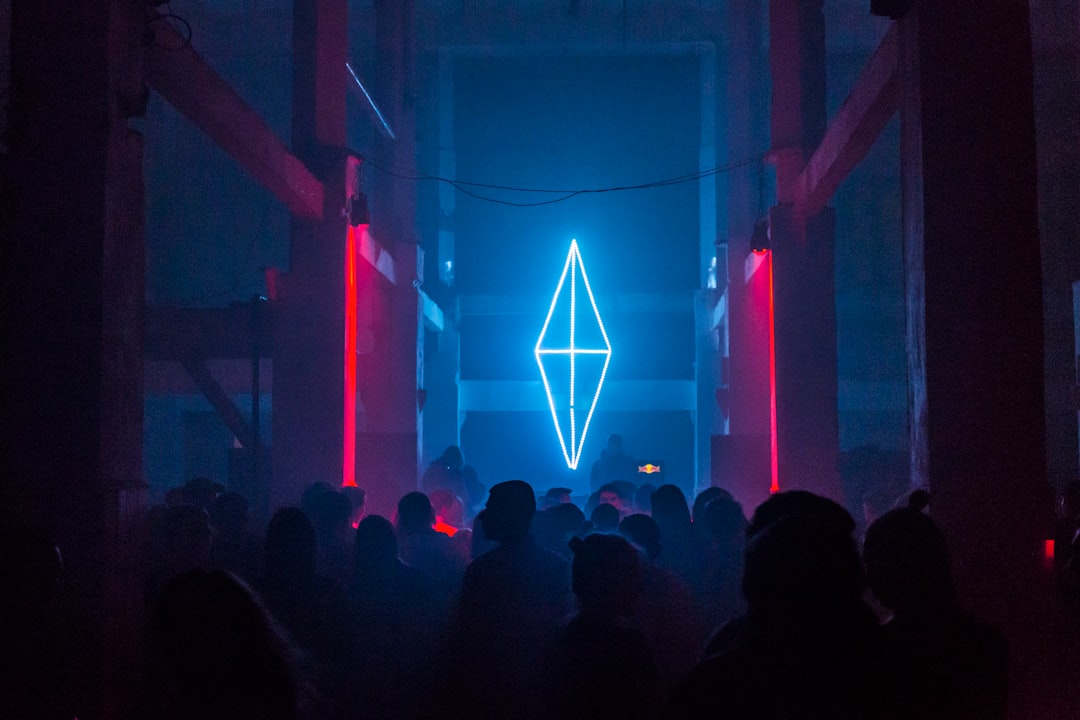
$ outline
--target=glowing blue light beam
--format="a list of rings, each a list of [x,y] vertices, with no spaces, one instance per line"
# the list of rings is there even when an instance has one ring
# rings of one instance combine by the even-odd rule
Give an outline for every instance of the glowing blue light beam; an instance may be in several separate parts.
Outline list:
[[[570,469],[577,469],[584,442],[607,371],[612,351],[604,326],[598,311],[577,243],[575,238],[571,243],[569,251],[546,318],[534,350],[563,455]],[[578,355],[604,355],[604,363],[597,383],[579,436],[577,427],[578,409],[577,397],[578,383],[576,368]],[[544,365],[544,358],[551,356],[566,356],[569,360],[569,389],[568,406],[564,410],[567,416],[570,439],[569,448],[563,431],[558,404],[551,388],[548,372]],[[592,314],[585,314],[584,322],[594,323],[603,340],[603,347],[578,347],[577,342],[577,286],[578,274],[586,291]],[[555,310],[564,291],[568,273],[570,277],[569,341],[568,346],[547,347],[545,343]]]
[[[392,140],[396,140],[396,136],[388,122],[350,63],[346,62],[346,69],[352,78],[367,102],[368,106],[373,113],[378,122],[378,128],[382,134]]]

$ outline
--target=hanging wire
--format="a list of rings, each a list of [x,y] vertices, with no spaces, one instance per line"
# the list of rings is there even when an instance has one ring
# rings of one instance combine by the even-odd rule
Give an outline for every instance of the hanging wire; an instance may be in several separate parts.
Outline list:
[[[213,293],[190,296],[174,303],[182,307],[197,305],[231,295],[237,291],[248,276],[249,270],[248,266],[251,260],[254,249],[260,237],[263,237],[263,230],[270,216],[276,200],[272,197],[267,200],[260,220],[256,226],[242,260],[236,264],[231,285],[224,289]]]
[[[751,157],[705,170],[645,183],[593,188],[538,188],[493,184],[447,178],[439,176],[384,167],[364,157],[364,162],[381,172],[392,177],[415,181],[434,181],[448,184],[466,195],[486,202],[517,207],[533,207],[559,203],[581,195],[610,193],[657,188],[692,182],[724,173],[742,167],[763,161],[767,153],[760,153]],[[480,193],[472,188],[510,192],[542,194],[556,194],[560,197],[539,201],[526,202],[505,200]]]

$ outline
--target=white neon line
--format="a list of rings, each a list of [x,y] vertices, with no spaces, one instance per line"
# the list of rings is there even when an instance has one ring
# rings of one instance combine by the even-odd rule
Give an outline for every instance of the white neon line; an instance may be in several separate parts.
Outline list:
[[[580,257],[580,251],[578,254],[580,267],[581,267],[582,278],[592,307],[593,313],[602,334],[606,348],[610,351],[611,347],[606,331],[596,305],[594,296],[586,273],[584,264]],[[576,240],[574,245],[576,248]]]
[[[535,348],[536,351],[540,351],[540,347],[546,335],[555,307],[566,277],[567,271],[570,266],[572,255],[568,253],[561,276],[552,299],[551,304],[540,335]]]
[[[556,411],[554,397],[551,392],[549,383],[545,369],[538,355],[537,356],[537,361],[540,370],[553,420],[564,458],[569,466],[571,462],[567,449]]]
[[[610,353],[605,360],[600,379],[597,386],[581,435],[581,446],[578,450],[578,456],[580,459],[580,454],[584,441],[586,435],[597,404],[599,395],[605,379],[607,370],[610,362]]]
[[[580,456],[580,448],[577,448],[575,444],[575,434],[576,424],[575,411],[573,407],[571,407],[569,412],[570,418],[571,440],[571,447],[575,449],[573,456],[568,462],[570,469],[576,469]]]
[[[574,348],[573,350],[569,349],[540,349],[535,351],[535,354],[544,355],[568,355],[572,353],[576,355],[589,354],[595,354],[600,355],[602,354],[611,355],[611,350],[599,348],[595,349],[588,349]]]
[[[576,288],[577,268],[580,264],[580,257],[577,249],[576,240],[572,240],[570,254],[575,257],[571,270],[570,331],[570,398],[571,420],[571,447],[575,447],[575,429],[573,411],[576,405],[575,371],[576,367],[575,339],[576,331]]]

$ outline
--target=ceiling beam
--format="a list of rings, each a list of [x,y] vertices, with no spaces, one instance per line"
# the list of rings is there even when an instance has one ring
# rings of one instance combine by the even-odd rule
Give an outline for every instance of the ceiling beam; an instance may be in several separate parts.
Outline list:
[[[258,347],[260,356],[267,357],[272,354],[272,303],[257,301],[255,306],[250,303],[235,303],[226,308],[179,308],[167,306],[150,306],[145,309],[144,353],[147,360],[183,361],[194,352],[199,358],[237,358],[250,359]]]
[[[838,187],[866,155],[887,123],[896,112],[899,105],[897,26],[893,23],[867,63],[843,105],[829,125],[821,142],[806,164],[796,182],[794,197],[795,212],[800,217],[810,217],[825,207]]]
[[[163,16],[158,15],[149,25],[154,37],[145,50],[146,83],[202,130],[254,177],[256,181],[286,205],[294,215],[318,220],[323,214],[324,187],[300,160],[294,156],[264,121],[192,47],[188,38],[183,37]]]

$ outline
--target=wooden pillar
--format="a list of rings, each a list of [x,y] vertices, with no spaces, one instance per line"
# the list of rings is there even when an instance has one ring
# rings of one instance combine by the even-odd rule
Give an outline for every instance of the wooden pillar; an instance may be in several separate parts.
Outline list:
[[[357,483],[367,490],[370,511],[391,517],[402,494],[418,488],[418,418],[417,336],[421,309],[416,300],[417,294],[408,279],[415,276],[415,266],[409,265],[411,246],[401,246],[394,255],[398,285],[393,285],[378,277],[374,268],[361,268],[361,283],[371,282],[361,300],[361,332],[367,339],[367,354],[361,362],[360,393],[364,415],[364,427],[358,439]]]
[[[345,120],[347,3],[343,0],[297,0],[294,7],[293,149],[325,186],[322,219],[314,220],[293,217],[289,269],[278,281],[274,328],[274,364],[271,508],[297,504],[304,487],[319,480],[338,486],[342,482],[344,385],[345,251],[348,219],[342,214],[354,180],[345,150]]]
[[[1064,683],[1051,648],[1045,608],[1049,588],[1041,556],[1050,521],[1044,416],[1042,284],[1036,193],[1036,159],[1031,38],[1028,1],[986,4],[968,1],[949,3],[918,2],[901,24],[902,172],[908,328],[909,403],[913,482],[930,486],[932,514],[944,528],[953,553],[958,589],[965,605],[1007,631],[1013,663],[1010,718],[1063,717],[1057,704],[1075,692]]]
[[[137,652],[142,603],[138,552],[142,493],[142,328],[144,285],[142,139],[128,127],[128,118],[142,114],[145,100],[138,61],[145,24],[145,8],[128,2],[94,2],[74,6],[18,0],[12,4],[9,152],[3,181],[4,291],[8,310],[4,334],[6,380],[2,416],[5,473],[0,498],[1,526],[43,525],[57,537],[65,565],[65,583],[59,601],[69,631],[54,681],[72,694],[78,716],[120,718]],[[60,669],[66,665],[78,670],[66,677]]]
[[[841,501],[838,472],[839,437],[837,399],[837,367],[832,210],[827,209],[808,219],[793,212],[797,184],[807,157],[821,140],[826,126],[824,17],[821,0],[772,0],[770,7],[770,64],[772,76],[771,151],[777,174],[777,206],[769,211],[775,309],[776,426],[780,490],[804,489]]]
[[[793,212],[791,204],[781,204],[770,211],[774,306],[778,481],[781,490],[805,489],[841,502],[838,471],[839,442],[836,325],[834,273],[834,219],[832,209],[827,208],[808,220],[800,220]]]
[[[713,436],[712,484],[728,489],[743,505],[747,513],[768,497],[770,440],[768,325],[767,290],[762,292],[756,271],[760,258],[750,254],[750,241],[755,223],[766,214],[765,159],[757,163],[734,169],[720,180],[726,183],[728,201],[723,241],[717,243],[717,288],[724,296],[726,305],[725,324],[717,328],[720,356],[717,371],[718,399],[717,414],[728,413],[718,425],[726,432]],[[726,77],[725,108],[718,116],[727,123],[721,134],[726,140],[728,162],[745,159],[767,147],[767,84],[765,47],[762,41],[766,5],[760,0],[739,0],[728,4],[729,41],[725,57]]]
[[[421,438],[417,391],[421,384],[423,345],[421,306],[413,282],[423,278],[423,251],[417,244],[415,224],[416,204],[415,181],[379,173],[373,192],[372,234],[389,249],[394,259],[396,284],[382,286],[381,318],[376,322],[383,331],[376,335],[370,367],[378,368],[376,375],[360,379],[366,427],[360,438],[358,483],[367,489],[372,511],[390,515],[402,494],[417,488]],[[376,3],[376,43],[378,74],[376,93],[394,130],[395,139],[380,136],[375,150],[379,165],[409,176],[415,165],[415,20],[412,0],[381,0]]]
[[[1047,351],[1045,360],[1047,417],[1048,475],[1052,485],[1059,487],[1078,477],[1077,412],[1073,389],[1077,381],[1077,346],[1074,336],[1072,284],[1080,278],[1080,199],[1076,179],[1080,170],[1080,3],[1060,3],[1053,0],[1032,0],[1032,31],[1035,81],[1035,112],[1039,175],[1039,216],[1043,253],[1045,334]]]

